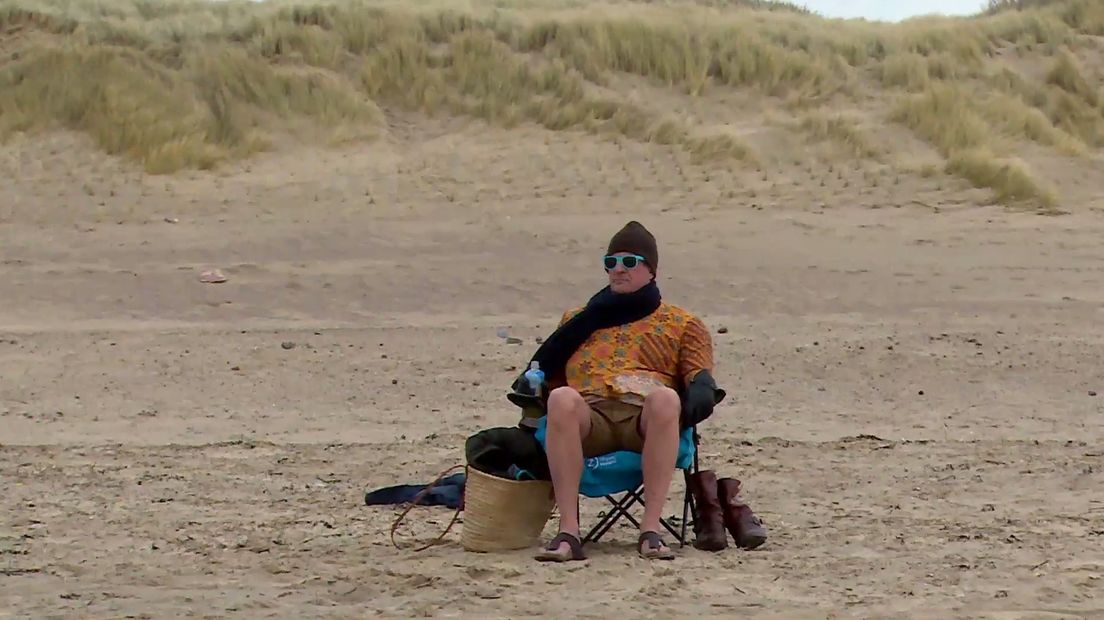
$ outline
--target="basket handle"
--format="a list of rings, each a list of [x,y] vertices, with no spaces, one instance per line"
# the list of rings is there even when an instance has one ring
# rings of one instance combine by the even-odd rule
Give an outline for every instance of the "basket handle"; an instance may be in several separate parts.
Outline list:
[[[390,530],[390,538],[393,545],[397,548],[401,549],[395,538],[395,534],[399,525],[413,508],[418,505],[418,501],[423,497],[448,474],[455,469],[463,467],[467,473],[467,464],[453,465],[437,476],[435,480],[413,498],[395,520],[392,524]],[[450,530],[457,521],[460,513],[464,508],[463,498],[459,507],[458,507],[446,529],[432,541],[418,548],[414,549],[416,553],[427,549],[439,543]]]

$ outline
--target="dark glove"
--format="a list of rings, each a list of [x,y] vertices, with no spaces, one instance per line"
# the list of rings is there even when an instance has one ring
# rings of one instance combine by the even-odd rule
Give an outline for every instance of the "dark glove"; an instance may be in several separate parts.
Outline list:
[[[507,399],[512,403],[522,409],[522,419],[520,425],[525,426],[535,426],[537,419],[546,415],[546,402],[542,397],[534,393],[523,372],[517,378],[511,386],[511,390],[507,395]],[[542,393],[547,393],[547,382],[542,387]]]
[[[726,395],[725,391],[718,388],[714,379],[707,370],[701,370],[689,384],[682,402],[682,409],[680,420],[681,428],[687,428],[696,425],[709,418],[713,413],[715,405],[721,402]]]
[[[541,396],[534,392],[532,387],[529,383],[524,372],[519,374],[510,387],[510,396],[512,401],[516,398],[527,401],[530,400],[543,400]],[[541,386],[542,395],[547,393],[547,379]]]

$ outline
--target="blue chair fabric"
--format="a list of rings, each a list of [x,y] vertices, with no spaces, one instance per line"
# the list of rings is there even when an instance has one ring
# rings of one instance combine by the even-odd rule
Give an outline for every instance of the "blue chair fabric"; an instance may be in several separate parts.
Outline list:
[[[583,543],[596,542],[615,525],[620,518],[626,518],[634,527],[639,528],[640,524],[628,510],[638,503],[643,505],[643,487],[642,454],[630,451],[618,451],[585,459],[584,467],[580,482],[580,495],[592,498],[604,497],[613,505],[612,509],[601,516],[599,521],[583,539]],[[680,435],[679,449],[676,459],[676,468],[683,472],[686,486],[683,499],[681,529],[677,531],[667,518],[660,521],[663,527],[677,539],[681,546],[685,546],[688,517],[696,518],[696,511],[690,490],[689,477],[698,470],[698,449],[699,439],[696,426],[684,430]],[[537,422],[535,437],[546,451],[547,416],[543,416]],[[614,496],[621,493],[620,499]]]

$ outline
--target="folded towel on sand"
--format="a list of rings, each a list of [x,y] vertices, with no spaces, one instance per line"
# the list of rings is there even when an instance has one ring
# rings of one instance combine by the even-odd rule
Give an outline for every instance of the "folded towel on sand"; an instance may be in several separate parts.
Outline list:
[[[451,508],[459,508],[462,504],[465,479],[465,474],[457,473],[443,479],[431,489],[418,499],[417,505],[432,506],[445,506]],[[404,484],[385,487],[366,493],[365,500],[366,505],[398,505],[413,502],[419,493],[431,485]]]

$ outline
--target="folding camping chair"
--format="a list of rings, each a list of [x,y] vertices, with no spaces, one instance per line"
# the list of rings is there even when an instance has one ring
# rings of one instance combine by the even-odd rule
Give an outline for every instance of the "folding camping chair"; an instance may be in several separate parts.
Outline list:
[[[640,523],[629,511],[637,504],[644,505],[644,492],[641,454],[629,451],[620,451],[586,459],[580,483],[580,495],[592,498],[604,497],[612,504],[612,508],[602,516],[581,541],[584,545],[600,540],[622,517],[639,529]],[[687,542],[687,526],[697,521],[697,510],[690,488],[690,477],[699,470],[698,448],[700,441],[696,426],[682,430],[675,467],[683,472],[685,488],[682,505],[681,529],[677,531],[668,519],[661,519],[662,526],[684,547]],[[536,437],[544,446],[546,425],[546,418],[541,418],[537,427]]]
[[[627,488],[613,489],[594,484],[580,484],[580,494],[591,498],[604,497],[612,504],[612,508],[601,516],[599,522],[593,526],[582,540],[583,545],[592,542],[597,542],[623,517],[636,528],[640,529],[640,522],[628,511],[637,504],[644,506],[642,474],[641,470],[641,482]],[[661,517],[660,523],[679,543],[680,548],[687,544],[687,526],[697,521],[697,510],[691,490],[690,481],[691,475],[698,472],[699,466],[698,454],[699,438],[696,426],[683,430],[676,467],[683,472],[684,488],[682,507],[681,528],[677,531],[667,519]],[[621,493],[620,500],[614,497],[614,493]]]

